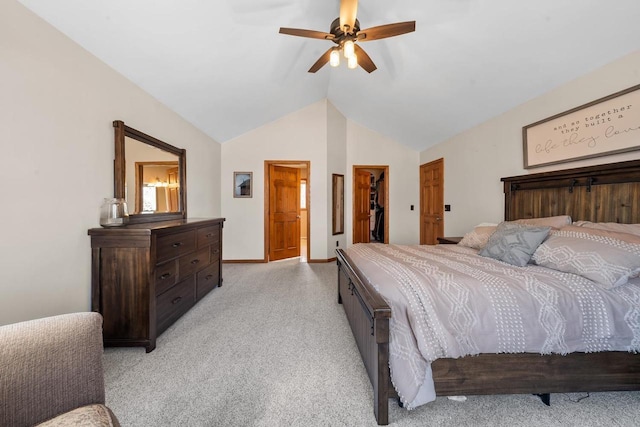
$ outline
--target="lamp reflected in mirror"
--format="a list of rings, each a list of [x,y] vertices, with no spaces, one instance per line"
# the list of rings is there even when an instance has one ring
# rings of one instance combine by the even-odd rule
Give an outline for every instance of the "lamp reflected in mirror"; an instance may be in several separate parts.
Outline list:
[[[178,161],[140,162],[135,162],[136,178],[136,187],[135,213],[143,214],[179,212],[179,186]]]
[[[134,173],[127,173],[126,192],[128,206],[135,206],[134,214],[170,213],[180,211],[179,202],[179,164],[177,155],[143,143],[134,139],[126,137],[125,142],[128,166],[126,170]]]
[[[150,222],[183,219],[187,218],[186,205],[186,150],[174,146],[128,126],[121,121],[114,121],[115,137],[114,181],[114,197],[125,199],[129,210],[129,224],[134,224]]]

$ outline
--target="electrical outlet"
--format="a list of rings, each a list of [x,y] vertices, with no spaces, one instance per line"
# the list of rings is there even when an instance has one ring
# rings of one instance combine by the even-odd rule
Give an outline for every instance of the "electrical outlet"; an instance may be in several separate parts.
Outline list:
[[[339,241],[336,241],[336,247],[339,247]]]
[[[448,211],[447,212],[451,211],[451,205],[447,204],[446,204],[444,206],[444,211]]]

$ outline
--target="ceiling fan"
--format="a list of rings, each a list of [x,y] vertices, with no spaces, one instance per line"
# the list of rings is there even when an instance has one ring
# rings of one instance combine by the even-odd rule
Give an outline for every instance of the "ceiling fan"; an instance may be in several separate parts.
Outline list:
[[[359,21],[356,19],[358,0],[340,0],[340,15],[331,24],[329,33],[319,31],[281,27],[278,33],[309,38],[330,40],[337,45],[326,51],[312,66],[308,71],[314,74],[328,62],[333,66],[339,66],[341,50],[347,59],[348,68],[355,68],[359,65],[369,73],[378,69],[368,55],[356,42],[363,42],[382,39],[415,31],[415,21],[410,21],[383,25],[361,30]]]

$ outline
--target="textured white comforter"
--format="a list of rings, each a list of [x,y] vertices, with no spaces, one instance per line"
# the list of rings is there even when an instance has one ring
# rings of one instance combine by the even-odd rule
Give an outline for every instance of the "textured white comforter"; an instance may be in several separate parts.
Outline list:
[[[640,280],[635,279],[624,285],[606,290],[579,276],[532,265],[517,267],[488,258],[478,256],[476,250],[455,245],[411,246],[372,244],[356,244],[345,251],[367,279],[386,300],[392,311],[390,326],[390,365],[392,381],[402,401],[409,409],[435,399],[430,363],[439,358],[455,358],[482,353],[548,353],[592,352],[617,350],[640,351]]]

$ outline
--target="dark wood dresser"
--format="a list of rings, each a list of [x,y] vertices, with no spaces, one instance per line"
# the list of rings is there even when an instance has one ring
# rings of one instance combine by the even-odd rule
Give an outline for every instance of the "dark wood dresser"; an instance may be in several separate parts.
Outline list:
[[[105,346],[144,346],[149,353],[156,347],[156,338],[211,290],[221,285],[222,233],[224,218],[210,219],[188,219],[129,225],[124,227],[90,229],[92,256],[92,310],[101,313],[104,319],[103,334]]]

